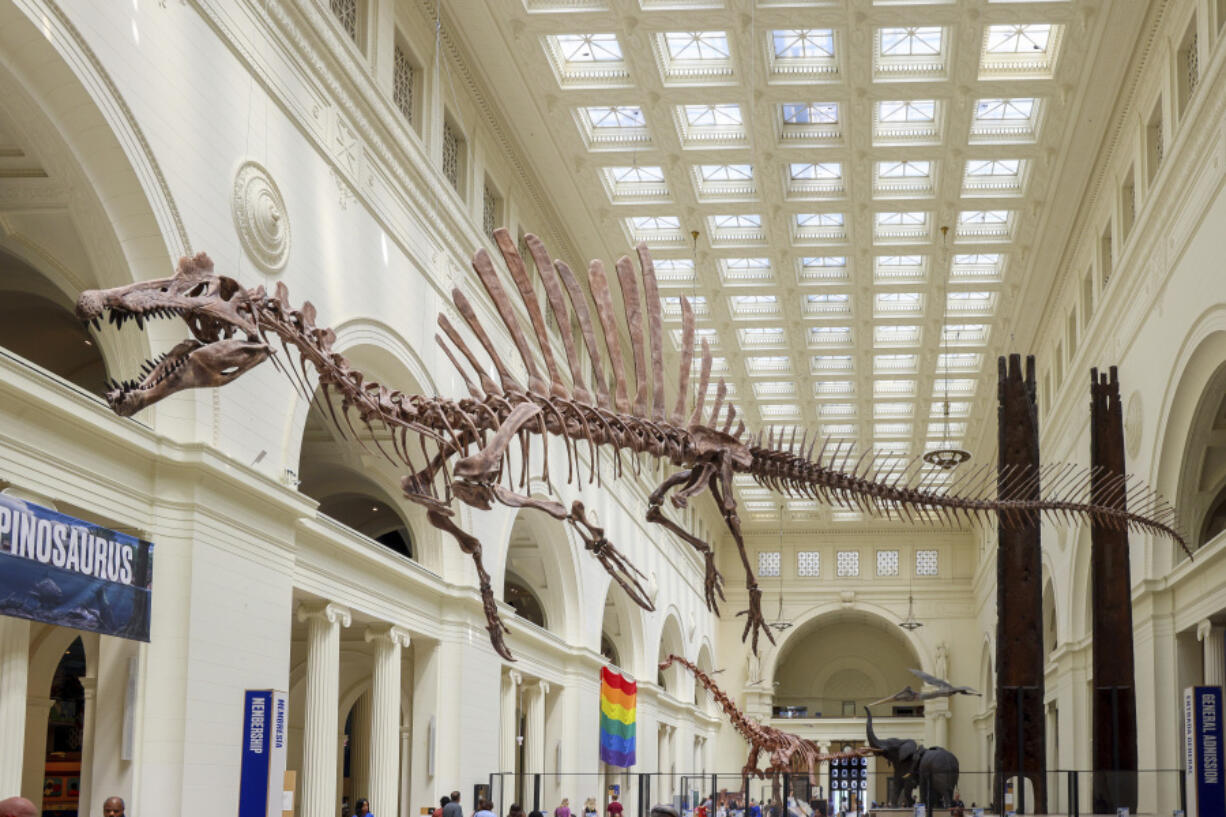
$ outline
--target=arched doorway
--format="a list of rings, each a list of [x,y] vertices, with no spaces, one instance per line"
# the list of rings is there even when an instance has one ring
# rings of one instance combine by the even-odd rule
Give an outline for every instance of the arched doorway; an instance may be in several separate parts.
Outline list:
[[[60,817],[74,817],[78,814],[85,718],[85,692],[81,680],[86,674],[86,654],[82,640],[78,637],[72,641],[61,658],[52,679],[49,698],[50,704],[46,727],[46,749],[42,808],[44,813],[51,812]]]

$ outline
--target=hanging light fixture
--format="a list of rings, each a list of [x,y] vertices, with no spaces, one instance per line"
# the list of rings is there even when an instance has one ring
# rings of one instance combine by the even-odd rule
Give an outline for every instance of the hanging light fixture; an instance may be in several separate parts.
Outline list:
[[[898,625],[902,628],[909,631],[913,631],[925,625],[914,616],[913,601],[913,595],[909,589],[908,604],[908,610],[907,617]]]
[[[949,226],[942,226],[943,245],[941,263],[945,270],[944,301],[941,326],[942,344],[942,356],[945,362],[943,384],[944,384],[942,405],[943,425],[942,448],[923,453],[923,460],[944,470],[951,470],[971,458],[970,452],[952,445],[950,430],[949,371],[948,332],[946,326],[948,315],[949,268],[946,243]]]
[[[781,633],[791,628],[793,624],[783,618],[783,573],[782,569],[783,543],[783,525],[784,519],[783,510],[784,506],[781,501],[779,508],[780,515],[779,534],[779,556],[780,560],[779,575],[779,603],[776,620],[768,625],[774,630]]]

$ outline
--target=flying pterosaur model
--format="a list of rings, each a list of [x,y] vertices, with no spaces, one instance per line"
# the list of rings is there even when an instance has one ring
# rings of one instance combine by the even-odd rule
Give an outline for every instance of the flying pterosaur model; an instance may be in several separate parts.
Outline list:
[[[909,685],[894,695],[872,702],[869,706],[873,706],[888,702],[907,702],[922,701],[940,697],[950,697],[957,694],[979,696],[981,693],[968,686],[955,686],[945,680],[916,669],[911,668],[911,672],[927,684],[936,688],[928,691],[916,691]]]

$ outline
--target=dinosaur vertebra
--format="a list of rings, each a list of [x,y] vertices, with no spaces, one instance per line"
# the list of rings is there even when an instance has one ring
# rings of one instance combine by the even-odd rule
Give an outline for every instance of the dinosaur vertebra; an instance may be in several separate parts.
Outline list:
[[[186,388],[226,384],[271,355],[269,333],[299,352],[299,361],[271,359],[312,400],[307,364],[315,371],[325,407],[341,434],[354,433],[352,409],[371,433],[378,424],[391,431],[391,452],[372,439],[384,457],[415,469],[401,481],[407,498],[425,507],[430,524],[452,535],[475,562],[492,645],[510,660],[479,541],[455,525],[452,499],[483,510],[495,503],[542,511],[573,526],[587,547],[639,606],[654,609],[638,580],[643,576],[605,538],[578,500],[569,506],[525,495],[534,435],[557,438],[565,451],[568,483],[585,480],[581,449],[587,448],[587,482],[601,483],[600,449],[612,449],[614,479],[623,474],[622,451],[630,452],[638,475],[642,455],[680,468],[650,494],[646,517],[691,544],[705,558],[705,602],[716,613],[724,591],[712,548],[662,513],[666,495],[676,509],[709,489],[736,544],[745,572],[748,601],[743,638],[773,637],[761,612],[761,595],[745,549],[732,486],[735,473],[782,493],[910,522],[977,522],[993,514],[1007,526],[1030,525],[1043,513],[1059,519],[1093,519],[1103,525],[1144,529],[1185,543],[1174,527],[1174,510],[1158,496],[1122,477],[1089,500],[1090,473],[1068,465],[1047,466],[1034,472],[997,470],[987,465],[961,473],[948,486],[934,487],[918,458],[900,470],[888,470],[894,458],[862,455],[852,464],[852,447],[779,433],[746,434],[720,379],[711,408],[705,406],[713,358],[703,340],[696,396],[690,404],[690,380],[696,322],[688,299],[681,297],[682,339],[676,394],[670,409],[665,390],[661,309],[651,257],[643,244],[638,246],[639,276],[628,256],[616,262],[633,362],[633,383],[628,379],[610,285],[600,260],[592,261],[587,274],[597,322],[576,276],[564,262],[552,260],[535,235],[525,237],[558,330],[570,383],[558,364],[532,280],[507,230],[494,235],[536,340],[531,343],[488,253],[478,250],[473,268],[495,307],[527,373],[522,385],[462,291],[452,290],[454,306],[497,373],[497,380],[446,315],[439,314],[437,342],[466,383],[467,399],[403,394],[367,380],[332,348],[335,332],[315,325],[316,310],[309,302],[290,310],[286,287],[243,289],[233,279],[215,274],[207,255],[182,260],[174,277],[80,295],[77,316],[96,323],[106,311],[116,325],[163,316],[183,318],[193,336],[160,361],[147,363],[145,379],[116,385],[105,398],[124,417]],[[518,482],[511,470],[510,447],[518,439],[522,456]],[[539,471],[549,485],[548,445],[541,442]],[[1015,498],[1032,496],[1037,482],[1047,493],[1041,500]],[[415,463],[410,451],[410,432],[422,452]],[[642,283],[649,348],[644,345]],[[333,389],[341,401],[340,417],[332,402]],[[581,339],[591,368],[577,350]],[[572,309],[580,337],[572,333]]]
[[[815,742],[761,723],[746,716],[729,697],[710,677],[691,662],[671,653],[659,666],[660,671],[667,670],[674,662],[684,666],[712,696],[722,709],[732,726],[750,745],[749,754],[742,775],[770,776],[802,770],[807,772],[811,783],[817,784],[816,776],[821,763],[833,760],[874,755],[879,751],[868,746],[837,753],[823,753]],[[759,768],[759,759],[764,752],[771,760],[765,770]]]

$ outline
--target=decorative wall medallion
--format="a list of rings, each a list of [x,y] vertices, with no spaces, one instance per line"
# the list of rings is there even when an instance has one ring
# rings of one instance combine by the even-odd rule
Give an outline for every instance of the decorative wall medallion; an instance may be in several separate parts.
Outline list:
[[[241,165],[236,175],[232,199],[232,214],[242,245],[250,258],[263,271],[274,275],[285,268],[290,245],[290,225],[282,195],[266,170],[259,164],[249,161]]]
[[[1143,408],[1141,395],[1139,391],[1135,390],[1129,396],[1125,407],[1124,426],[1124,434],[1126,451],[1130,459],[1134,459],[1138,456],[1140,448],[1143,424]]]

